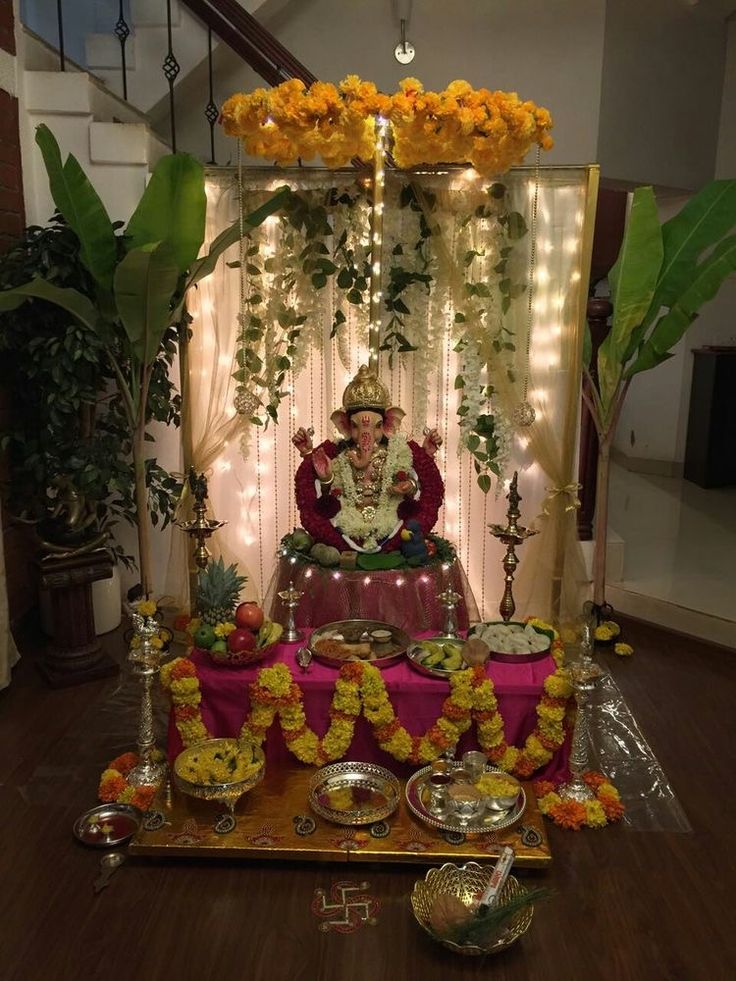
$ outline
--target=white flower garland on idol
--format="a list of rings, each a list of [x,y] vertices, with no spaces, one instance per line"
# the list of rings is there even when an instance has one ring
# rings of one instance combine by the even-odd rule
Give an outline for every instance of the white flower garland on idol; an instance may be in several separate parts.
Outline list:
[[[332,519],[332,523],[345,536],[352,540],[361,539],[362,545],[359,550],[365,552],[378,551],[381,542],[392,536],[401,523],[397,516],[397,509],[401,499],[390,495],[389,490],[398,471],[410,472],[412,465],[412,453],[403,434],[399,433],[389,437],[379,493],[379,504],[373,517],[367,520],[357,507],[358,495],[351,466],[345,453],[340,454],[332,461],[333,487],[340,489],[341,511]]]

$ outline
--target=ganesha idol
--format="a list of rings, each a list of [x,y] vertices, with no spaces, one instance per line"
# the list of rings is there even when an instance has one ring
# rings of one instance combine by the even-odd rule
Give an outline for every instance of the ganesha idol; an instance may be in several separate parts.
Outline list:
[[[389,393],[372,369],[363,365],[344,391],[342,408],[332,413],[331,420],[344,439],[337,442],[327,440],[315,448],[308,432],[300,427],[293,440],[303,459],[296,473],[296,499],[303,527],[315,541],[338,550],[372,554],[402,551],[405,556],[410,553],[414,541],[418,550],[425,548],[424,538],[435,525],[444,494],[444,486],[434,458],[442,441],[435,429],[427,433],[421,446],[401,433],[400,426],[405,413],[398,407],[389,405]]]

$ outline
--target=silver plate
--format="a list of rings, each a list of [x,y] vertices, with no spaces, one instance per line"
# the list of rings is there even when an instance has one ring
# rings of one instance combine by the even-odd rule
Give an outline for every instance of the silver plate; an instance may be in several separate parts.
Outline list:
[[[363,660],[380,668],[393,664],[403,657],[410,642],[409,634],[399,628],[381,621],[358,619],[350,619],[322,625],[313,632],[310,638],[309,645],[314,658],[320,662],[329,666],[338,668],[352,660]],[[326,633],[337,632],[344,634],[347,642],[358,642],[360,637],[365,634],[369,634],[374,630],[389,630],[392,637],[391,644],[393,649],[384,656],[380,656],[380,648],[385,645],[375,645],[377,656],[369,659],[353,658],[333,658],[319,653],[313,645]]]
[[[463,644],[465,639],[460,637],[439,636],[417,639],[410,644],[407,650],[407,657],[412,667],[419,672],[430,677],[448,679],[459,671],[469,667],[464,661],[461,668],[453,671],[428,667],[422,664],[419,660],[423,650],[421,644],[426,641],[433,642]]]
[[[341,825],[354,825],[371,824],[385,819],[397,808],[401,793],[399,781],[393,773],[377,764],[357,762],[341,762],[321,768],[310,780],[308,797],[310,805],[315,812],[328,820]],[[365,794],[378,795],[383,799],[383,803],[366,801],[364,805],[357,801],[354,808],[345,810],[332,808],[325,801],[326,793],[345,790],[358,791],[360,796]]]
[[[487,811],[475,820],[461,821],[454,817],[440,819],[427,810],[422,800],[421,792],[432,771],[432,766],[426,766],[415,773],[407,780],[405,792],[407,803],[412,813],[429,826],[442,830],[465,834],[481,834],[499,830],[512,826],[522,815],[526,806],[526,796],[522,786],[515,805],[507,811]],[[502,772],[496,767],[488,765],[485,772]]]
[[[491,650],[489,657],[492,660],[502,663],[513,663],[517,664],[534,662],[546,658],[550,653],[552,640],[546,632],[535,628],[536,632],[548,637],[548,646],[543,651],[537,652],[516,653],[506,652],[498,652]],[[468,637],[480,636],[478,631],[488,626],[502,624],[504,621],[495,621],[476,624],[469,630]],[[514,621],[509,621],[509,625],[525,626],[524,622]]]
[[[133,805],[110,803],[96,806],[80,816],[73,825],[73,834],[82,843],[89,846],[103,848],[115,847],[131,839],[139,829],[142,819],[142,811]]]

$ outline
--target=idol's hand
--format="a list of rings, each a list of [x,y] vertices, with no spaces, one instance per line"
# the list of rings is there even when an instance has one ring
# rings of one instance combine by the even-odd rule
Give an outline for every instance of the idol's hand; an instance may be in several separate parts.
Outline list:
[[[299,452],[302,458],[308,456],[313,450],[313,446],[310,432],[309,432],[301,426],[296,432],[292,438],[292,442]]]
[[[443,440],[437,429],[425,429],[425,438],[423,442],[422,447],[427,454],[431,457],[435,456],[439,448],[442,446]]]
[[[312,454],[313,465],[318,478],[323,483],[329,483],[332,479],[332,469],[330,460],[323,448],[319,447]]]

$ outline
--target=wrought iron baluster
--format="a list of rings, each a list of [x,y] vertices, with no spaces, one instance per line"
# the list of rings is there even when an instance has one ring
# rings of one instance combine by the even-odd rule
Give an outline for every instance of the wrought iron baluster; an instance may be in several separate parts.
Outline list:
[[[216,164],[215,153],[214,127],[219,115],[219,110],[213,99],[213,70],[212,47],[212,30],[208,26],[208,68],[209,90],[209,100],[204,110],[204,113],[208,122],[210,130],[210,143],[211,153],[209,163]]]
[[[131,32],[130,28],[125,19],[123,7],[123,0],[119,0],[119,16],[114,29],[114,33],[119,41],[121,48],[121,61],[122,73],[123,95],[125,102],[128,98],[127,85],[126,44]]]
[[[60,70],[65,72],[65,57],[64,42],[63,19],[62,0],[57,0],[57,12],[58,34],[58,41],[60,61]]]
[[[174,82],[180,71],[180,66],[173,52],[172,35],[171,0],[167,0],[167,21],[168,51],[162,65],[162,69],[168,83],[169,89],[169,98],[171,121],[171,129],[172,151],[176,154],[176,134],[174,88]]]

